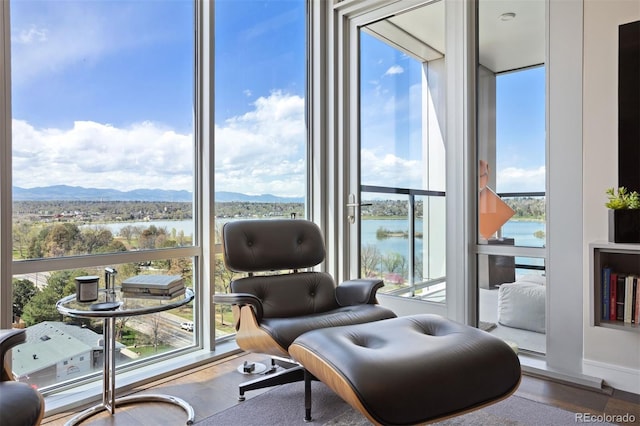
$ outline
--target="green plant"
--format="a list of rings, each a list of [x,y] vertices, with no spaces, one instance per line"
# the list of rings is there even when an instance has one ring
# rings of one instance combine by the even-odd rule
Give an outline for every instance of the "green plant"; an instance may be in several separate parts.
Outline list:
[[[616,192],[615,188],[610,188],[606,190],[608,201],[605,205],[607,208],[616,210],[621,209],[640,209],[640,195],[637,191],[629,192],[626,187],[619,187]]]

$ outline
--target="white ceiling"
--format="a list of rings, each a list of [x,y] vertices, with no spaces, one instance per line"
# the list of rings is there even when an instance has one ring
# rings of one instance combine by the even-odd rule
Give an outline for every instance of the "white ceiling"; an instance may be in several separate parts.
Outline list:
[[[481,64],[496,73],[508,71],[544,63],[545,51],[545,0],[479,0],[479,60]],[[366,30],[388,43],[403,50],[421,60],[427,61],[439,58],[445,53],[444,28],[445,7],[443,1],[438,1],[368,25]],[[505,13],[515,13],[515,18],[505,21],[500,18]]]
[[[545,4],[544,0],[479,0],[479,60],[482,65],[497,73],[545,63]],[[499,18],[505,13],[513,13],[517,14],[512,20],[504,21]]]

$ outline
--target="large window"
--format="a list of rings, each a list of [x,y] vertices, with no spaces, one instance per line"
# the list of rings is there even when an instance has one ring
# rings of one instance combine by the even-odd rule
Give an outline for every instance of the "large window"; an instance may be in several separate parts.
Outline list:
[[[13,321],[16,327],[27,327],[27,343],[13,353],[13,370],[18,379],[44,389],[102,371],[102,321],[79,321],[61,316],[54,306],[57,300],[75,292],[75,277],[91,275],[99,276],[103,288],[105,267],[117,269],[116,284],[133,275],[148,274],[181,275],[188,287],[197,287],[199,249],[195,229],[194,191],[197,164],[194,160],[194,1],[186,0],[159,2],[121,1],[37,1],[23,0],[10,2],[12,131],[12,151]],[[181,329],[180,323],[193,321],[196,310],[191,304],[185,308],[161,314],[117,321],[117,365],[126,365],[155,359],[196,345],[196,333]]]
[[[306,76],[306,2],[302,0],[264,1],[244,1],[218,0],[215,9],[215,222],[218,236],[223,224],[229,221],[262,218],[306,218],[307,168],[307,128],[305,120]],[[221,252],[216,257],[215,292],[228,293],[230,281],[238,276],[224,267]],[[235,333],[229,307],[224,305],[216,305],[216,327],[218,336]]]
[[[98,378],[103,351],[101,321],[74,321],[57,313],[55,301],[76,291],[75,277],[90,275],[100,277],[100,287],[105,287],[105,268],[117,269],[116,286],[130,276],[144,274],[181,275],[187,286],[195,288],[196,300],[184,307],[157,315],[117,320],[117,367],[152,363],[211,342],[208,338],[233,333],[225,312],[220,312],[218,328],[212,332],[203,313],[204,298],[215,290],[225,291],[234,275],[225,269],[207,230],[228,221],[258,217],[305,217],[307,185],[307,128],[305,120],[306,76],[306,1],[215,1],[215,22],[207,22],[206,5],[190,0],[151,2],[109,0],[50,2],[25,0],[9,2],[10,18],[2,21],[10,27],[11,55],[1,59],[11,70],[11,111],[3,109],[3,120],[10,124],[11,135],[2,135],[2,152],[10,152],[10,169],[2,168],[2,182],[12,181],[12,197],[3,185],[2,207],[4,236],[11,234],[11,245],[2,244],[3,262],[11,262],[11,282],[2,282],[2,306],[13,306],[11,319],[15,326],[27,328],[26,351],[14,351],[14,375],[46,392],[85,378]],[[216,58],[208,57],[207,42],[215,43]],[[60,344],[62,335],[73,338],[73,344]],[[210,74],[215,72],[215,87],[207,86]],[[215,196],[215,215],[208,212]],[[210,194],[202,190],[216,181]],[[211,251],[213,262],[202,256]],[[201,39],[210,30],[212,40]],[[216,69],[208,68],[213,58]]]

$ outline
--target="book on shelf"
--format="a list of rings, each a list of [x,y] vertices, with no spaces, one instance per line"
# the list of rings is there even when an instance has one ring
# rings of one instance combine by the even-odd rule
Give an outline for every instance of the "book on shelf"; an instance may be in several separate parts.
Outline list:
[[[610,313],[609,320],[614,321],[616,320],[617,302],[617,272],[611,272],[610,287]]]
[[[635,280],[635,312],[634,321],[636,325],[640,325],[640,277],[636,275]]]
[[[611,293],[610,288],[611,272],[611,268],[605,266],[602,270],[602,315],[602,319],[607,320],[610,318],[610,303]]]
[[[616,291],[616,321],[624,321],[625,296],[626,296],[626,274],[619,273],[617,276]]]
[[[626,282],[625,317],[624,322],[629,323],[637,323],[636,318],[636,313],[637,297],[636,297],[638,281],[638,277],[635,275],[628,275]]]
[[[635,304],[633,298],[633,283],[634,279],[633,275],[628,275],[625,279],[625,299],[623,319],[624,323],[631,323],[634,313],[635,308]]]
[[[185,287],[182,287],[170,293],[151,293],[131,292],[123,291],[121,295],[125,298],[153,299],[158,300],[170,300],[182,295],[184,295],[186,291]]]
[[[131,294],[134,293],[166,296],[170,296],[175,292],[181,289],[184,289],[184,282],[182,276],[178,275],[137,275],[123,280],[121,286],[122,292]]]
[[[640,275],[636,273],[620,272],[613,269],[609,266],[603,266],[601,270],[601,298],[600,302],[602,310],[602,319],[630,324],[640,325]]]

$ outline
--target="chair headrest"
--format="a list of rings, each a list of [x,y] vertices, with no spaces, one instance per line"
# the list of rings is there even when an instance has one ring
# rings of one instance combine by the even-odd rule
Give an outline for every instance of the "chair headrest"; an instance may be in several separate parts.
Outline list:
[[[231,270],[237,272],[255,272],[276,270],[297,269],[312,267],[322,262],[325,256],[325,250],[323,236],[318,226],[311,221],[296,219],[281,219],[279,220],[244,220],[225,223],[223,227],[223,246],[225,265]]]

